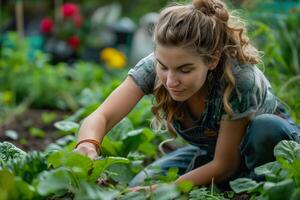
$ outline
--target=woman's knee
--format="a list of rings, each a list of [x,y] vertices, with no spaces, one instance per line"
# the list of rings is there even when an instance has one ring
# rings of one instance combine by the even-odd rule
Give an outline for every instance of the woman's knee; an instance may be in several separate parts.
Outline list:
[[[282,140],[295,140],[295,133],[292,126],[285,120],[275,115],[269,114],[264,114],[256,117],[251,121],[248,127],[245,135],[241,144],[241,152],[242,156],[244,156],[247,166],[251,168],[265,163],[274,160],[273,151],[276,144]]]
[[[245,140],[249,140],[247,141],[256,145],[256,146],[263,147],[270,145],[277,144],[279,141],[284,140],[294,140],[294,131],[292,126],[285,120],[275,115],[271,114],[264,114],[256,117],[251,121],[248,127],[247,132],[245,136]]]

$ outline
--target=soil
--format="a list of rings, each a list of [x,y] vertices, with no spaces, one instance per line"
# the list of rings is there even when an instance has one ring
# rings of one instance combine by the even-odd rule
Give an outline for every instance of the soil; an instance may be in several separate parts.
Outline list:
[[[239,194],[235,196],[232,200],[249,200],[250,198],[251,197],[247,194]]]
[[[12,143],[26,152],[34,150],[43,151],[50,144],[54,142],[61,137],[58,133],[57,129],[53,126],[56,121],[64,120],[65,116],[70,115],[70,112],[51,110],[32,109],[28,109],[22,114],[11,119],[0,126],[0,142],[7,141]],[[42,121],[42,114],[46,112],[47,113],[55,113],[55,118],[52,123],[46,124]],[[45,137],[41,138],[35,137],[30,134],[30,128],[37,128],[43,130],[45,133]],[[19,137],[16,141],[4,135],[6,130],[12,130],[17,132]]]

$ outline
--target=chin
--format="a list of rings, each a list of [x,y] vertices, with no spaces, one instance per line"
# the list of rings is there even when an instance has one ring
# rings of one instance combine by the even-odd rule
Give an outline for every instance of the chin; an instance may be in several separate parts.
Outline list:
[[[185,96],[180,97],[182,96],[172,96],[171,94],[172,99],[175,101],[182,102],[187,100],[187,97]]]

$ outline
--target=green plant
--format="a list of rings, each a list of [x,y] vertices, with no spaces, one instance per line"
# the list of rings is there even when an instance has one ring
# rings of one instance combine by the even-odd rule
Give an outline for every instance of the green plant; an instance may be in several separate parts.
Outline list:
[[[1,142],[0,145],[0,161],[5,162],[12,159],[22,157],[26,155],[26,154],[27,153],[20,149],[8,142]]]
[[[272,25],[254,20],[250,25],[250,30],[251,36],[260,50],[264,53],[262,58],[263,64],[260,66],[271,82],[274,90],[278,97],[289,105],[291,114],[296,121],[299,120],[300,106],[299,102],[300,100],[300,96],[298,90],[300,82],[299,74],[300,72],[300,58],[299,60],[300,45],[298,38],[300,34],[298,27],[299,27],[300,15],[298,12],[293,15],[287,15],[278,19],[277,24]]]
[[[254,197],[258,199],[270,199],[275,200],[286,199],[295,200],[300,198],[300,144],[293,141],[281,141],[275,146],[274,150],[274,154],[276,158],[276,161],[265,164],[254,169],[256,174],[265,176],[266,181],[261,182],[257,182],[251,179],[247,178],[243,178],[237,179],[229,183],[231,187],[236,193],[246,192],[250,193]]]

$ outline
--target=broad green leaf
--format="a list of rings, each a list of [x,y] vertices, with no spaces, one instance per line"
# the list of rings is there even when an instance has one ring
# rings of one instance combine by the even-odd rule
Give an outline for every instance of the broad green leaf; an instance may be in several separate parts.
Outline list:
[[[70,189],[71,189],[72,180],[70,176],[70,172],[67,171],[66,168],[61,167],[50,171],[45,171],[40,175],[38,184],[37,185],[37,190],[40,195],[45,196],[49,195],[49,194],[61,192],[66,192]]]
[[[127,137],[128,136],[128,132],[133,130],[133,126],[131,121],[126,117],[125,117],[115,126],[114,127],[108,134],[108,138],[111,140],[116,141],[121,141]]]
[[[277,158],[281,157],[287,160],[288,160],[289,163],[292,163],[296,158],[300,158],[300,144],[294,141],[290,141],[285,140],[281,141],[275,146],[274,151],[274,156]]]
[[[0,170],[0,198],[4,200],[8,200],[13,199],[11,200],[17,199],[17,192],[14,192],[15,188],[15,183],[14,181],[15,177],[10,171],[6,170]]]
[[[92,169],[93,161],[89,158],[88,157],[77,153],[72,151],[68,151],[62,150],[63,151],[58,151],[51,154],[49,156],[47,160],[47,163],[55,168],[63,166],[68,167],[71,169],[76,168],[82,169],[78,171],[77,169],[78,174],[77,175],[82,177],[83,178],[87,178],[88,172]],[[85,172],[83,173],[80,172]]]
[[[144,129],[136,129],[131,131],[130,130],[127,134],[127,136],[126,135],[122,137],[124,138],[121,138],[122,140],[126,138],[127,137],[133,136],[140,135],[142,132],[143,134]]]
[[[156,146],[153,144],[149,142],[144,142],[140,144],[138,148],[138,150],[148,156],[151,156],[152,157],[156,155],[157,146]]]
[[[263,185],[265,191],[269,198],[269,199],[276,200],[289,199],[295,187],[295,184],[293,180],[291,179],[287,179],[277,183],[267,182]]]
[[[8,200],[15,199],[32,199],[34,195],[35,192],[34,187],[22,180],[21,177],[14,176],[12,173],[7,170],[0,170],[0,190],[1,194],[0,195],[0,199]]]
[[[35,192],[35,188],[31,185],[22,180],[20,177],[15,177],[15,190],[13,191],[19,191],[17,192],[21,195],[20,196],[19,198],[24,199],[33,199],[33,195],[34,197],[36,190]]]
[[[41,118],[43,123],[48,124],[52,123],[57,118],[57,114],[54,112],[44,112],[43,114],[42,112]]]
[[[69,117],[68,118],[69,121],[79,121],[79,120],[84,118],[90,114],[95,110],[96,110],[99,105],[99,103],[95,103],[91,104],[85,107],[78,110],[72,115]]]
[[[79,127],[79,124],[71,121],[59,121],[55,123],[54,126],[58,129],[64,132],[70,132],[74,133],[78,131]]]
[[[178,176],[178,168],[172,168],[168,169],[168,170],[166,175],[160,175],[159,174],[158,179],[163,181],[164,182],[172,182],[176,180]]]
[[[182,181],[184,182],[180,182],[177,186],[178,188],[181,192],[186,193],[190,191],[191,191],[191,190],[193,187],[193,183],[189,181]]]
[[[299,158],[297,159],[292,163],[291,162],[291,167],[289,171],[291,175],[292,176],[293,176],[299,188],[300,184],[300,160]]]
[[[163,185],[159,185],[157,189],[153,192],[153,200],[168,200],[177,199],[175,198],[179,197],[180,193],[177,189],[175,185],[173,184],[161,184]]]
[[[272,162],[270,162],[263,165],[255,168],[255,174],[260,175],[276,175],[280,172],[281,168],[280,164],[276,161]]]
[[[32,128],[29,129],[29,131],[30,135],[36,138],[45,138],[46,132],[41,129],[32,127]]]
[[[70,143],[73,142],[75,142],[76,138],[74,135],[67,135],[63,137],[62,137],[56,141],[56,145],[57,144],[61,146],[65,146]]]
[[[18,133],[16,131],[12,130],[6,130],[5,132],[5,136],[13,140],[17,140],[19,137]]]
[[[131,166],[127,164],[126,165],[122,164],[114,164],[109,167],[108,168],[109,171],[114,173],[111,175],[110,176],[113,180],[122,184],[128,184],[131,179],[132,181],[132,179],[134,175],[132,171],[131,170]]]
[[[300,198],[300,188],[296,188],[298,189],[294,190],[291,196],[290,200],[299,200]]]
[[[143,139],[143,136],[140,134],[138,134],[136,135],[126,137],[123,141],[122,152],[123,153],[119,156],[123,156],[125,157],[130,153],[128,152],[135,151],[136,151],[141,143],[142,143]]]
[[[193,189],[189,194],[189,199],[196,200],[201,199],[205,200],[203,199],[207,199],[207,195],[211,192],[208,191],[208,188],[204,187],[200,187],[200,188]]]
[[[108,190],[104,191],[97,185],[93,183],[90,183],[82,181],[81,180],[80,185],[76,191],[74,191],[75,195],[75,200],[112,200],[116,198],[118,196],[119,192],[115,190]]]
[[[253,180],[248,178],[239,178],[233,181],[230,181],[230,186],[233,190],[235,193],[248,192],[249,192],[255,189],[260,186],[260,184]]]
[[[113,156],[121,156],[122,154],[122,148],[124,144],[120,141],[115,141],[111,140],[107,137],[104,137],[104,138],[101,145],[102,147],[102,151],[101,153],[106,155]]]
[[[131,162],[128,159],[120,157],[107,157],[105,158],[101,158],[93,162],[93,169],[91,174],[90,175],[89,180],[92,181],[92,182],[97,180],[104,171],[105,170],[110,166],[117,163],[122,164],[127,164]]]

